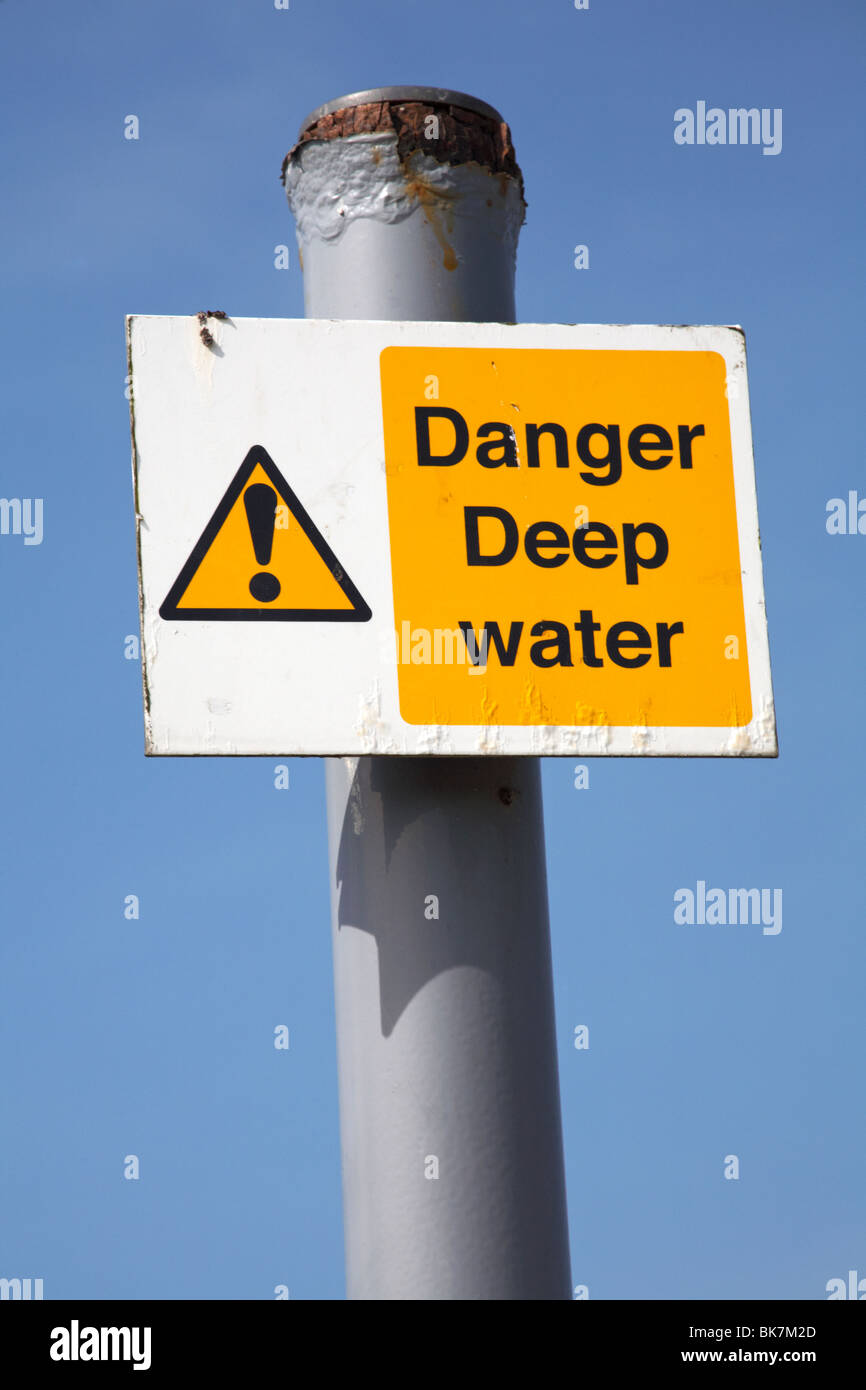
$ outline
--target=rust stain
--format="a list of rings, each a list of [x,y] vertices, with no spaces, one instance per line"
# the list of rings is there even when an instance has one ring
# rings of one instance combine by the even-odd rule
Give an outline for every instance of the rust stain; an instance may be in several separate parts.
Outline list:
[[[404,162],[403,166],[408,196],[418,202],[443,252],[443,265],[446,270],[452,271],[456,269],[458,264],[456,254],[446,235],[446,229],[442,224],[442,218],[446,220],[448,233],[453,233],[453,208],[456,196],[453,192],[434,188],[426,178],[419,172],[411,170]]]

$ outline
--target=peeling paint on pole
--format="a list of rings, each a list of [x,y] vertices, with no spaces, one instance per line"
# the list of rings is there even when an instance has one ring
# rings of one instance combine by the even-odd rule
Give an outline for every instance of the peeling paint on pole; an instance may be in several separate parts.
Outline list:
[[[389,301],[394,305],[393,317],[514,321],[513,277],[519,231],[525,216],[522,175],[517,164],[508,126],[482,102],[474,111],[447,101],[392,98],[360,102],[310,118],[283,163],[282,176],[296,224],[307,306],[317,304],[316,317],[347,317],[338,310],[346,301],[345,258],[333,252],[347,234],[363,258],[373,239],[372,224],[395,226],[420,216],[426,226],[416,234],[414,222],[403,231],[399,280],[373,256],[367,265],[365,286],[351,286],[357,317],[384,318]],[[398,301],[411,277],[418,313],[398,312]]]

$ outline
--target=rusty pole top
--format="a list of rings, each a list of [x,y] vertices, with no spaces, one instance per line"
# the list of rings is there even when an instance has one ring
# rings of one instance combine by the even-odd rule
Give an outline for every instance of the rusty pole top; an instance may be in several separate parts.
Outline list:
[[[343,96],[322,104],[313,110],[302,122],[299,131],[300,140],[308,127],[315,124],[324,116],[356,106],[383,103],[419,102],[441,106],[457,106],[463,110],[486,116],[497,123],[502,123],[503,118],[495,108],[477,98],[462,92],[435,87],[403,85],[368,89]]]
[[[421,151],[444,164],[476,163],[496,174],[506,174],[514,178],[523,198],[523,178],[516,160],[509,127],[495,107],[467,94],[443,88],[418,86],[397,86],[369,89],[337,98],[318,106],[301,124],[298,140],[283,160],[281,178],[285,184],[287,167],[295,155],[306,143],[384,132],[396,135],[398,159],[405,161],[414,151]],[[427,117],[436,116],[436,135],[431,135]]]

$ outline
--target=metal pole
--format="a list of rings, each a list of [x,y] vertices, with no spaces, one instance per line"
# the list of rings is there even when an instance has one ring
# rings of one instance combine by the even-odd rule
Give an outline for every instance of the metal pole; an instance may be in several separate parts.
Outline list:
[[[326,764],[348,1294],[351,1299],[568,1299],[571,1293],[558,1084],[539,761],[531,758],[362,757]],[[318,318],[513,321],[516,244],[525,204],[508,128],[494,109],[463,94],[424,88],[386,88],[344,97],[312,112],[283,168],[303,261],[306,314]]]

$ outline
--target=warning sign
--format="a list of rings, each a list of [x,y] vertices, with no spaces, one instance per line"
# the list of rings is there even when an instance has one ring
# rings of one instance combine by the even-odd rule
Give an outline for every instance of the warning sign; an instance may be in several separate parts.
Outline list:
[[[752,716],[725,360],[717,351],[612,351],[391,347],[380,354],[395,621],[409,639],[397,667],[401,715],[415,725],[743,726]]]
[[[367,621],[372,613],[325,540],[263,447],[254,445],[243,462],[159,610],[163,619],[257,621]]]
[[[195,317],[134,316],[128,321],[133,449],[147,752],[156,755],[470,756],[775,756],[777,752],[743,331],[725,326],[589,325],[254,319],[214,320],[209,347]]]

